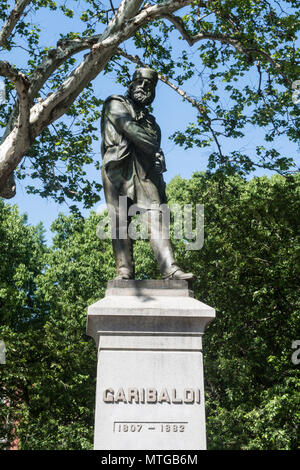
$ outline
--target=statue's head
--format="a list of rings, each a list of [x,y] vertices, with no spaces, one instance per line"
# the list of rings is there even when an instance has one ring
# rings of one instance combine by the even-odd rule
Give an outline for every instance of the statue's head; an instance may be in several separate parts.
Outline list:
[[[158,80],[158,76],[157,72],[150,68],[140,68],[135,71],[133,76],[131,84],[129,85],[128,94],[133,101],[140,106],[144,107],[152,103],[155,97],[155,88]]]

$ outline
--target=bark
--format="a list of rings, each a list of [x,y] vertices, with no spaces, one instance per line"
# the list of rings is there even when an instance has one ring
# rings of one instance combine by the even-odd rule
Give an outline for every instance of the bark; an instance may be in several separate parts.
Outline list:
[[[4,140],[0,146],[0,168],[5,176],[2,188],[0,185],[0,195],[6,198],[10,198],[14,196],[16,190],[14,178],[12,170],[15,168],[24,154],[23,152],[24,148],[28,148],[30,144],[30,129],[29,120],[30,112],[28,94],[29,82],[26,76],[12,67],[6,62],[0,61],[0,73],[8,78],[14,83],[18,96],[18,116],[12,130]]]

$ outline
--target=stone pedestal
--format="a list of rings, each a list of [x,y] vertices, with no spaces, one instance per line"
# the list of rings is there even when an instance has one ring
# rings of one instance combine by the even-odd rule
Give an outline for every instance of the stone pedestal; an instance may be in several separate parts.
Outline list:
[[[141,280],[143,281],[109,281],[105,297],[88,308],[87,334],[95,339],[98,351],[94,449],[101,450],[200,450],[206,448],[204,393],[202,351],[202,337],[206,326],[215,316],[214,309],[194,299],[186,281]]]

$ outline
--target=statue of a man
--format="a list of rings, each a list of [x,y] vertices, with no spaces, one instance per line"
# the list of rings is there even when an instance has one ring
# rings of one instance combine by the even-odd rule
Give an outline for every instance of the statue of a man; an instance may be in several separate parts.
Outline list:
[[[166,171],[164,155],[160,148],[161,136],[161,131],[154,118],[147,109],[154,99],[158,77],[156,72],[149,68],[140,68],[134,74],[126,96],[114,95],[108,97],[104,104],[102,113],[101,124],[102,141],[101,150],[103,160],[102,169],[102,178],[105,195],[112,222],[114,235],[112,242],[116,262],[117,274],[116,279],[134,279],[134,266],[132,246],[132,241],[128,234],[127,229],[131,218],[121,213],[122,209],[119,203],[119,196],[126,196],[127,208],[134,203],[143,211],[151,246],[158,262],[163,279],[174,279],[193,280],[195,276],[191,273],[184,273],[175,262],[172,248],[169,238],[162,238],[163,226],[163,218],[159,208],[160,204],[168,203],[165,192],[165,183],[161,174]],[[125,228],[126,238],[119,234],[124,233]],[[112,218],[112,209],[114,213]]]

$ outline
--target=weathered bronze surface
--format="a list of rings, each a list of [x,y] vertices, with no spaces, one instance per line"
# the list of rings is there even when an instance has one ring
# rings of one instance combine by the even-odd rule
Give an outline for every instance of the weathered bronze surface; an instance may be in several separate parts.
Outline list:
[[[182,272],[174,259],[172,247],[169,239],[162,238],[163,221],[162,214],[153,208],[167,202],[165,190],[165,184],[162,173],[166,171],[164,155],[160,147],[161,141],[161,131],[155,119],[149,112],[147,108],[154,100],[157,81],[157,73],[149,67],[136,70],[126,96],[114,95],[107,98],[103,107],[101,122],[101,130],[102,140],[101,151],[103,160],[102,169],[102,177],[106,201],[110,212],[114,210],[114,217],[112,217],[113,231],[116,235],[112,240],[116,263],[117,273],[117,279],[134,279],[134,264],[132,250],[132,241],[130,237],[123,238],[120,234],[125,232],[132,218],[120,213],[119,196],[126,196],[129,208],[132,204],[137,204],[143,213],[143,218],[147,227],[149,239],[164,279],[183,279],[190,280],[194,278],[193,274]]]

